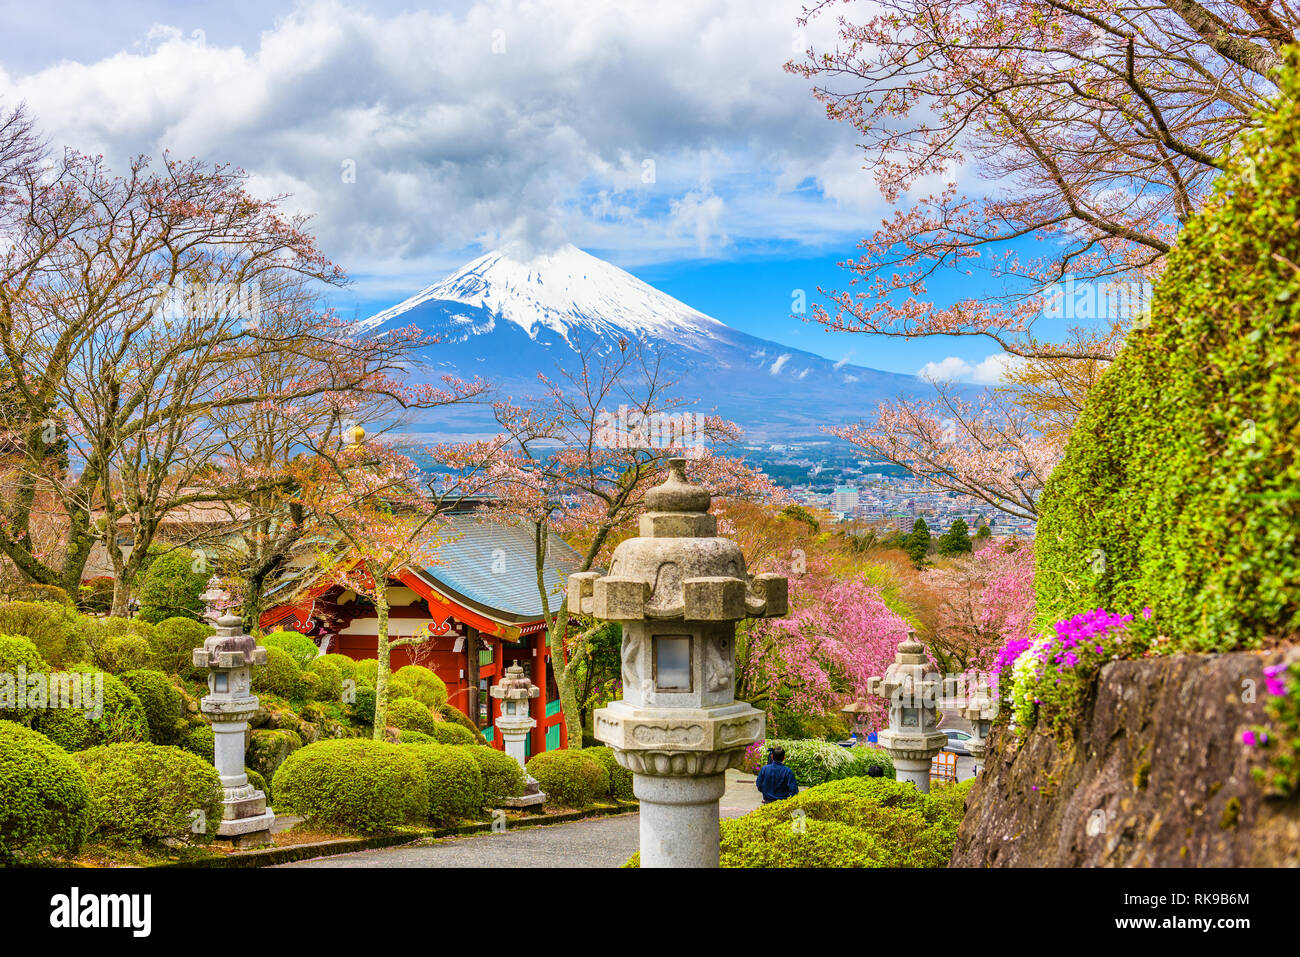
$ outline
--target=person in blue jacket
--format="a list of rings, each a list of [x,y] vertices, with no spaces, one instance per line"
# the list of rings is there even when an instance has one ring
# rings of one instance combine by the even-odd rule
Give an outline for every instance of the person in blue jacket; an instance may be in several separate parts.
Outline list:
[[[756,782],[757,789],[761,792],[765,803],[789,798],[799,793],[799,788],[794,774],[790,768],[783,763],[785,755],[784,749],[778,746],[769,750],[769,762],[760,770]]]

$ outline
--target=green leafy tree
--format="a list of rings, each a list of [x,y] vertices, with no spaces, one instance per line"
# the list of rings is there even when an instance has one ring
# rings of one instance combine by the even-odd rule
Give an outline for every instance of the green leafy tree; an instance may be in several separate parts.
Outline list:
[[[966,522],[958,516],[953,522],[938,542],[939,555],[946,556],[971,553],[973,547]]]
[[[904,548],[915,565],[919,567],[924,563],[926,555],[931,545],[931,535],[927,524],[923,518],[918,517],[914,523],[912,531],[904,541]]]
[[[200,620],[205,605],[200,597],[205,589],[209,575],[194,569],[201,566],[190,549],[181,548],[156,557],[145,574],[141,585],[139,617],[145,621],[156,623],[175,617]]]

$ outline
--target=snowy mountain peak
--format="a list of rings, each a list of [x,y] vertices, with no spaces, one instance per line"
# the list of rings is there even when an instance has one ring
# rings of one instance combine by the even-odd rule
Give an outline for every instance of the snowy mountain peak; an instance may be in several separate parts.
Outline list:
[[[670,341],[714,335],[726,326],[645,283],[621,269],[568,244],[550,253],[521,258],[504,249],[490,252],[397,305],[372,317],[365,324],[369,329],[391,321],[430,301],[463,304],[517,325],[534,339],[544,327],[568,340],[570,330],[584,330],[604,336],[643,336]]]

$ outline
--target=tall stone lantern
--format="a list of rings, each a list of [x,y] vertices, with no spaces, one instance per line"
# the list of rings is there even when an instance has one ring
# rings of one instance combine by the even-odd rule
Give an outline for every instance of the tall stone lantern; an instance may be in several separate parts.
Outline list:
[[[998,705],[990,690],[987,678],[981,677],[976,680],[975,687],[968,693],[964,707],[959,712],[970,722],[972,735],[966,744],[971,753],[977,774],[984,757],[992,724],[998,713]]]
[[[634,793],[640,801],[640,850],[642,867],[717,867],[719,859],[719,800],[725,788],[725,769],[738,764],[746,747],[764,734],[764,714],[735,698],[734,623],[748,617],[778,617],[786,614],[788,582],[780,575],[749,576],[740,548],[729,539],[718,537],[708,491],[687,481],[684,458],[673,458],[667,482],[649,491],[638,537],[624,541],[615,549],[607,576],[592,572],[573,574],[568,581],[569,608],[622,624],[621,668],[624,698],[594,712],[595,736],[615,749],[616,760],[634,773]]]
[[[248,722],[259,706],[259,698],[251,693],[251,670],[253,665],[265,665],[267,657],[266,649],[257,645],[252,637],[244,633],[239,616],[227,613],[217,621],[215,633],[205,641],[204,646],[193,650],[192,661],[195,666],[207,668],[209,693],[201,699],[201,711],[209,716],[214,733],[214,764],[220,776],[223,791],[222,818],[216,834],[241,845],[269,842],[274,814],[266,806],[265,793],[250,784],[244,766],[245,740]]]
[[[887,668],[884,677],[870,677],[867,691],[889,700],[889,719],[887,729],[878,733],[878,745],[891,756],[899,780],[911,781],[919,791],[929,792],[931,761],[947,743],[947,736],[936,728],[936,703],[940,685],[937,675],[929,674],[929,666],[924,647],[909,630],[908,638],[898,646],[894,662]]]
[[[520,807],[544,804],[547,795],[540,791],[538,782],[526,772],[525,743],[527,736],[537,723],[530,715],[531,700],[540,696],[540,689],[525,675],[522,667],[516,663],[507,668],[504,678],[491,687],[489,695],[501,701],[501,713],[494,723],[502,736],[505,752],[516,760],[524,770],[526,782],[525,793],[521,796],[504,798],[503,802],[509,806]]]

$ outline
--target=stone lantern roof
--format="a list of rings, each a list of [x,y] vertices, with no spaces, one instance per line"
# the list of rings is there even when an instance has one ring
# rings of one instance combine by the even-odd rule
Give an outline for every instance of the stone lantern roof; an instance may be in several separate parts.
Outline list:
[[[516,663],[509,666],[506,670],[505,676],[491,687],[489,692],[492,697],[509,700],[528,700],[540,696],[540,689],[525,675],[521,666]]]

